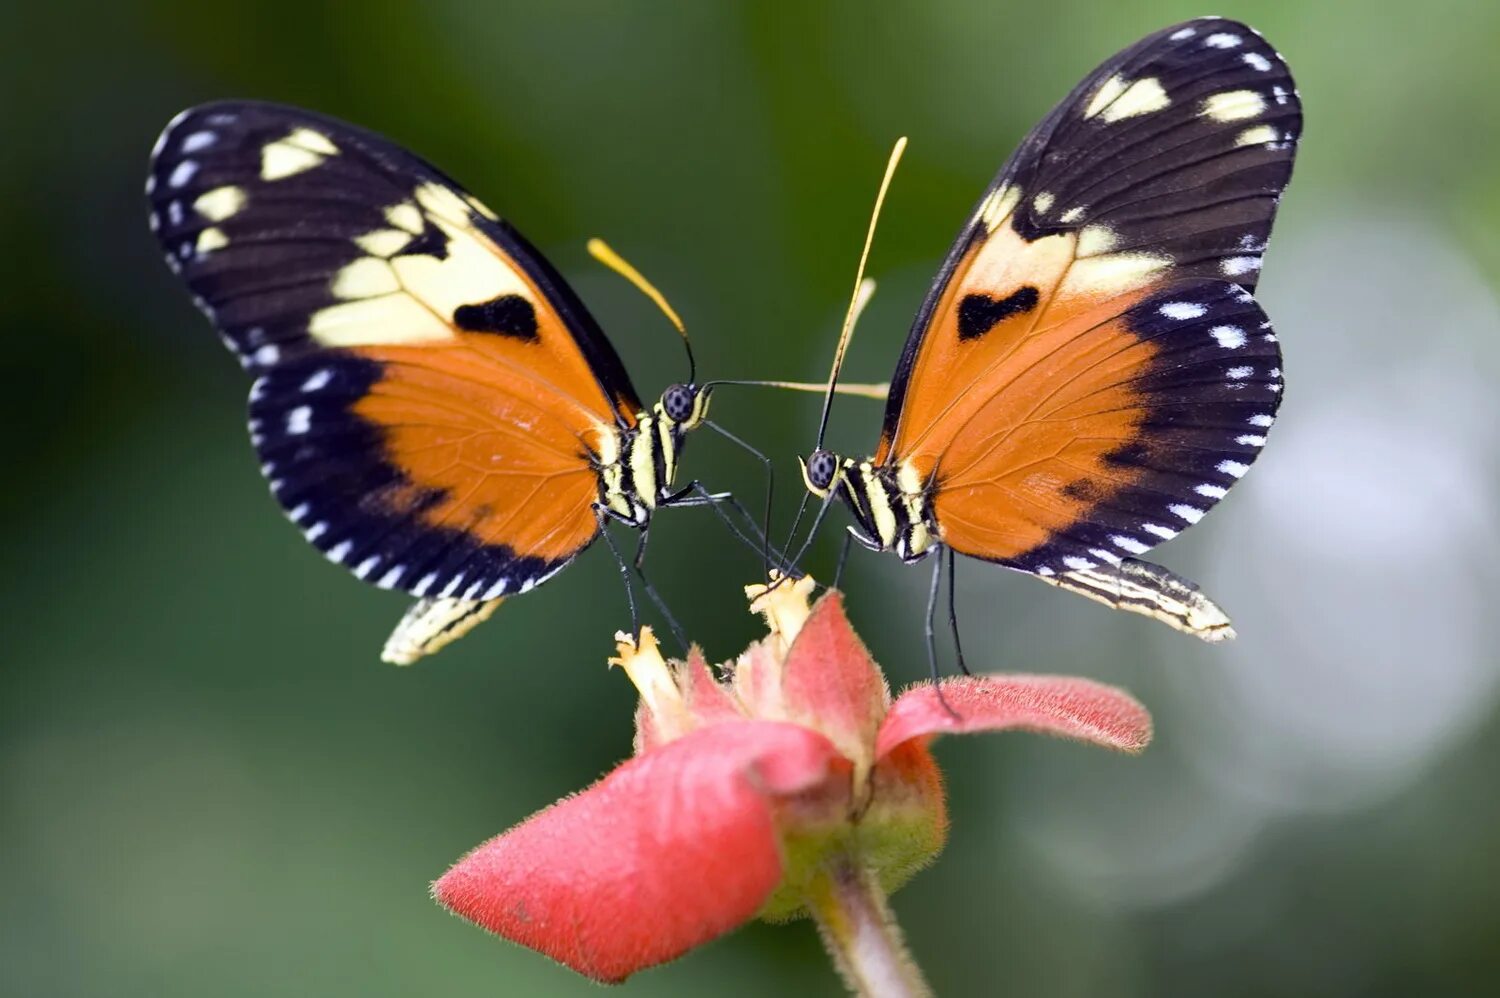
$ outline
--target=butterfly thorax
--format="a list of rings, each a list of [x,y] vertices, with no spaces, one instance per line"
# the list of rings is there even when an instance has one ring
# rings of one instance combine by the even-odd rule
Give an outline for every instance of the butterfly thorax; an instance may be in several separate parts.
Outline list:
[[[876,465],[869,461],[845,459],[839,476],[838,493],[850,510],[857,523],[849,529],[854,538],[874,551],[892,550],[907,564],[920,561],[938,549],[940,541],[931,506],[931,483],[910,463]]]
[[[707,391],[693,391],[690,409],[686,411],[672,399],[670,391],[649,410],[638,413],[634,426],[610,428],[604,432],[593,463],[599,476],[599,505],[610,516],[631,526],[645,528],[655,509],[670,496],[686,434],[699,426],[706,417],[708,397]]]

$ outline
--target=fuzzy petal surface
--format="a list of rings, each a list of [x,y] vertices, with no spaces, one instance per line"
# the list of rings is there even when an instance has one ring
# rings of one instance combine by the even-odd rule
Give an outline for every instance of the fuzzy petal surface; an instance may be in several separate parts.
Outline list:
[[[717,723],[730,722],[744,719],[732,696],[716,682],[700,648],[694,644],[686,661],[673,663],[671,669],[672,679],[680,695],[681,710],[666,718],[660,718],[652,711],[650,703],[643,698],[636,712],[635,754],[640,755],[660,747],[689,730]]]
[[[906,690],[893,704],[878,734],[876,758],[883,758],[897,746],[914,739],[952,733],[1021,730],[1051,734],[1129,752],[1142,751],[1152,738],[1151,718],[1145,707],[1122,689],[1076,677],[1006,674],[945,679],[940,686],[951,712],[944,706],[931,683]]]
[[[834,590],[817,602],[791,645],[782,669],[782,695],[790,719],[818,729],[828,736],[846,756],[864,768],[873,764],[875,739],[890,700],[882,673],[845,615],[842,595]]]
[[[698,730],[627,762],[585,792],[563,800],[470,852],[433,885],[434,897],[456,913],[501,936],[537,950],[580,973],[600,981],[617,983],[636,971],[669,960],[732,929],[753,917],[782,879],[782,862],[773,811],[775,800],[819,786],[839,759],[833,744],[815,731],[779,722],[733,721]]]

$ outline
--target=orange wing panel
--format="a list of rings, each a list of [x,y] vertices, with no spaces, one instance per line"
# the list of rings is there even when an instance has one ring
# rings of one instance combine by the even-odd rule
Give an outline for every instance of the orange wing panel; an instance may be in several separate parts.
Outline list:
[[[380,498],[388,507],[410,502],[409,497],[431,490],[442,497],[421,507],[417,517],[427,526],[459,528],[488,544],[502,544],[518,555],[553,560],[573,555],[591,540],[598,528],[591,507],[597,493],[597,477],[586,442],[609,430],[606,424],[590,421],[532,374],[546,365],[518,368],[495,338],[470,335],[452,349],[368,348],[360,352],[383,362],[383,376],[352,409],[357,416],[383,428],[385,459],[402,473],[405,482]]]
[[[1089,568],[1143,552],[1201,518],[1250,467],[1274,418],[1282,388],[1279,347],[1264,315],[1248,292],[1224,281],[1182,281],[1075,314],[1062,324],[1035,330],[982,372],[976,386],[939,414],[913,451],[901,457],[932,481],[932,507],[941,538],[957,551],[1046,575]]]
[[[940,487],[933,502],[943,539],[958,551],[996,560],[1010,560],[1041,545],[1061,529],[1082,519],[1109,486],[1132,484],[1137,476],[1109,465],[1108,456],[1138,439],[1145,401],[1130,384],[1149,369],[1156,350],[1124,329],[1120,318],[1091,326],[1086,316],[1030,336],[988,371],[973,391],[936,421],[912,459],[920,470],[936,469]]]

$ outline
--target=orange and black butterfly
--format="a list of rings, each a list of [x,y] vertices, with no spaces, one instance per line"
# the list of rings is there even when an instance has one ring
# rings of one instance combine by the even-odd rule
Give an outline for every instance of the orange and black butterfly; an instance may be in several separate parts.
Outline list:
[[[1137,557],[1197,522],[1249,470],[1275,418],[1282,391],[1281,357],[1271,324],[1252,296],[1277,206],[1290,177],[1302,121],[1298,95],[1284,61],[1254,30],[1232,20],[1205,17],[1162,30],[1117,54],[1084,79],[1026,138],[990,185],[953,245],[915,320],[893,378],[878,448],[868,461],[840,458],[820,446],[803,463],[810,492],[850,507],[855,539],[911,562],[947,550],[950,576],[955,552],[998,563],[1122,609],[1145,614],[1210,641],[1233,636],[1228,619],[1195,585]]]
[[[709,392],[690,382],[671,386],[649,411],[642,405],[615,350],[573,290],[513,227],[424,160],[369,132],[301,109],[235,101],[194,107],[173,119],[156,144],[148,181],[152,225],[170,264],[255,380],[250,393],[250,432],[273,493],[292,521],[323,554],[379,588],[404,590],[419,599],[386,646],[385,658],[403,663],[442,646],[488,616],[503,599],[546,581],[593,542],[610,518],[644,530],[657,507],[678,498],[711,499],[671,492],[684,435],[705,422]]]

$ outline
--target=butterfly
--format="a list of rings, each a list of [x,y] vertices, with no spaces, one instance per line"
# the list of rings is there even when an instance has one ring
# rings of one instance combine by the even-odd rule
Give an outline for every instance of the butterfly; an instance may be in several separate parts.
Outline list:
[[[912,563],[946,551],[951,584],[955,553],[990,561],[1211,641],[1234,636],[1228,617],[1191,582],[1138,557],[1199,521],[1246,472],[1264,444],[1282,395],[1281,355],[1271,324],[1253,296],[1276,208],[1290,177],[1301,124],[1300,100],[1285,62],[1254,30],[1233,20],[1203,17],[1164,29],[1119,52],[1092,72],[1030,132],[984,193],[947,256],[915,319],[892,381],[878,446],[870,459],[843,458],[822,447],[829,396],[816,448],[801,464],[809,493],[849,507],[854,540]],[[937,559],[929,605],[929,635],[943,561]],[[829,384],[835,383],[851,324],[846,323]]]
[[[710,393],[690,380],[670,386],[648,411],[640,401],[618,355],[576,293],[514,227],[430,164],[382,137],[311,111],[265,103],[223,102],[188,109],[167,125],[153,151],[147,184],[151,225],[172,268],[250,374],[249,429],[274,497],[312,545],[364,581],[419,598],[385,647],[383,658],[404,663],[438,649],[488,617],[505,599],[538,586],[566,566],[615,520],[644,531],[658,506],[711,501],[696,483],[676,493],[671,489],[685,435],[705,423]],[[677,319],[653,289],[621,261],[625,273]]]

